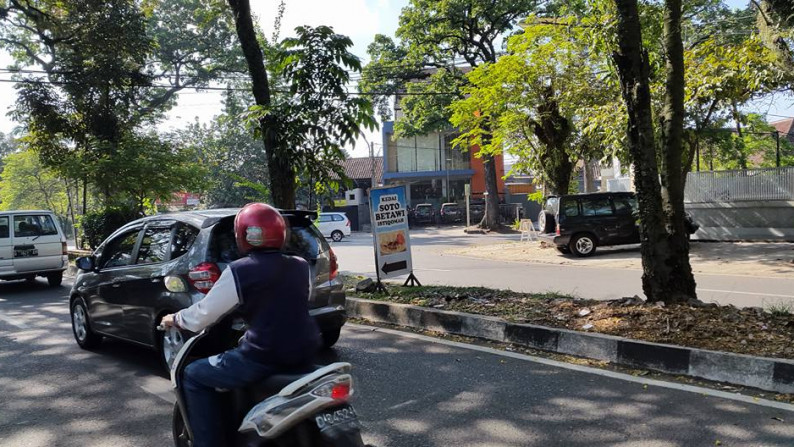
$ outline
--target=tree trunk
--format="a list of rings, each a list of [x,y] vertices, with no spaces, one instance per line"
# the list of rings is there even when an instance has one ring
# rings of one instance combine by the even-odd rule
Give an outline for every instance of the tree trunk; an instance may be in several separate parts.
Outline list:
[[[628,145],[635,172],[635,187],[638,195],[641,239],[641,251],[643,267],[643,291],[649,301],[663,301],[669,303],[685,301],[694,296],[689,292],[694,290],[694,282],[678,283],[682,278],[680,253],[674,253],[668,240],[659,174],[652,116],[650,84],[650,69],[647,55],[642,46],[642,34],[637,0],[614,0],[617,7],[617,26],[618,50],[613,56],[620,77],[622,94],[627,107],[628,117]],[[681,161],[679,151],[679,174]]]
[[[664,34],[665,46],[667,57],[664,105],[662,115],[661,176],[663,201],[668,220],[668,240],[670,252],[665,262],[666,267],[671,271],[667,286],[671,289],[672,297],[666,301],[685,301],[696,298],[696,286],[689,260],[689,248],[688,237],[685,226],[684,195],[685,175],[682,167],[685,105],[685,76],[684,53],[681,25],[682,13],[682,0],[665,0]]]
[[[267,73],[262,50],[257,39],[256,31],[252,19],[249,0],[228,0],[234,16],[236,29],[252,81],[252,90],[257,106],[269,107],[271,103],[271,98]],[[279,150],[278,139],[275,123],[275,117],[269,114],[260,121],[260,125],[267,159],[271,188],[271,195],[275,206],[284,209],[290,209],[295,208],[295,191],[296,187],[295,172],[286,153]]]
[[[484,168],[485,184],[487,194],[486,199],[486,214],[483,221],[484,228],[496,229],[499,225],[499,199],[497,175],[497,169],[494,156],[489,154],[483,154],[482,159]]]

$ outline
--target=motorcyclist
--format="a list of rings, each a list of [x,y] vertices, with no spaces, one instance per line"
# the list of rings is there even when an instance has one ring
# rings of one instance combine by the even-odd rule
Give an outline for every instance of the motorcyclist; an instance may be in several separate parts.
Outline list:
[[[266,204],[250,203],[240,210],[234,221],[235,238],[241,258],[229,264],[207,295],[199,302],[175,314],[166,315],[160,324],[197,332],[215,323],[233,311],[238,311],[249,327],[236,348],[215,356],[193,362],[185,369],[183,379],[187,414],[192,428],[194,447],[224,446],[223,412],[216,389],[242,388],[276,373],[308,368],[320,345],[319,331],[308,311],[312,280],[310,267],[305,259],[282,253],[288,231],[286,222],[277,210]]]

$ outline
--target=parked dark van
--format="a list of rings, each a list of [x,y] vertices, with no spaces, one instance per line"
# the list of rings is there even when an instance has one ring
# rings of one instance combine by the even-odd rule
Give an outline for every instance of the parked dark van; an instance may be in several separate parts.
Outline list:
[[[581,257],[593,255],[598,246],[636,244],[640,242],[639,223],[637,212],[637,199],[633,192],[608,192],[554,197],[553,201],[547,200],[547,207],[543,210],[546,228],[553,227],[555,232],[541,235],[541,238],[554,244],[560,252],[574,254]],[[687,214],[685,224],[689,234],[696,232],[699,227]]]
[[[239,258],[232,224],[238,209],[217,209],[146,217],[129,223],[118,230],[99,246],[92,256],[77,259],[77,265],[81,270],[71,291],[69,305],[75,339],[82,348],[94,348],[105,336],[158,349],[164,366],[170,363],[189,334],[177,330],[157,331],[156,327],[164,315],[178,311],[204,298],[229,263]],[[302,211],[280,211],[289,223],[290,231],[285,251],[308,260],[314,275],[314,282],[309,304],[311,314],[318,323],[326,347],[335,344],[346,319],[344,286],[337,276],[338,266],[335,254],[313,223],[317,213]]]

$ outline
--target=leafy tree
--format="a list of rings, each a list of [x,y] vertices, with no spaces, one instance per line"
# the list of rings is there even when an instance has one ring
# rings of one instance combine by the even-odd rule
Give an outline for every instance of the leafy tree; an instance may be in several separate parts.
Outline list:
[[[137,204],[139,192],[130,196],[115,193],[134,189],[150,171],[136,169],[145,176],[130,180],[133,184],[119,185],[120,177],[105,169],[108,160],[123,156],[138,128],[156,122],[173,103],[176,93],[183,88],[203,86],[220,73],[234,69],[234,46],[228,46],[234,37],[218,0],[169,0],[138,2],[127,0],[64,2],[51,0],[25,1],[11,0],[4,4],[0,41],[11,51],[20,65],[37,65],[46,77],[30,76],[20,87],[16,116],[27,125],[27,144],[36,150],[44,164],[55,169],[62,176],[94,185],[104,198],[105,206],[129,200]],[[146,156],[139,159],[145,166]]]
[[[68,205],[67,190],[65,182],[56,176],[54,172],[42,166],[36,153],[29,149],[9,154],[3,158],[4,169],[0,178],[0,209],[6,210],[23,209],[48,209],[63,217],[68,216]]]
[[[602,158],[605,148],[603,136],[595,133],[601,126],[590,126],[582,117],[592,116],[592,110],[613,103],[618,94],[615,82],[610,83],[599,73],[606,69],[605,63],[593,57],[580,32],[565,25],[571,18],[551,22],[529,17],[524,32],[509,39],[508,53],[492,64],[482,64],[466,75],[469,84],[462,89],[466,96],[453,104],[451,122],[464,132],[455,142],[464,146],[468,142],[479,145],[484,152],[499,153],[503,148],[520,159],[513,168],[525,172],[536,172],[549,193],[557,195],[568,193],[575,161],[581,159]]]
[[[614,62],[620,76],[623,96],[628,111],[628,145],[635,172],[635,185],[638,195],[641,231],[643,270],[643,289],[648,300],[675,303],[696,299],[695,283],[688,257],[688,244],[684,227],[682,163],[685,98],[685,73],[683,39],[681,35],[682,5],[680,0],[666,0],[664,11],[664,47],[667,58],[664,71],[666,75],[661,123],[661,141],[658,147],[653,123],[653,109],[651,101],[651,69],[643,43],[642,28],[637,0],[614,0],[617,23],[616,31],[617,49],[614,55]]]
[[[268,182],[267,162],[261,139],[255,138],[243,121],[238,116],[245,111],[244,103],[247,99],[240,91],[230,90],[226,95],[223,113],[217,116],[208,124],[193,123],[186,128],[175,132],[172,138],[173,144],[192,150],[206,169],[208,181],[204,193],[206,204],[210,207],[232,207],[241,206],[253,200],[270,202]]]
[[[495,63],[500,53],[500,46],[505,36],[515,30],[518,20],[534,11],[539,4],[536,0],[413,0],[402,10],[397,36],[401,40],[397,45],[380,35],[369,49],[373,60],[364,71],[362,87],[365,91],[376,92],[376,88],[387,97],[406,91],[400,102],[403,117],[395,124],[395,132],[403,137],[448,129],[451,112],[447,107],[460,96],[459,88],[465,84],[463,73],[483,63]],[[484,224],[489,227],[497,226],[499,196],[497,186],[496,169],[493,152],[483,152],[478,154],[484,160],[487,197],[488,219]],[[482,136],[488,145],[489,132],[484,132]],[[383,105],[385,100],[381,98],[378,105]]]
[[[345,157],[341,147],[354,141],[364,127],[375,128],[376,122],[369,101],[349,94],[345,87],[350,79],[349,70],[360,70],[360,61],[348,51],[352,44],[349,38],[336,34],[328,27],[300,27],[296,29],[298,37],[284,40],[275,53],[287,91],[279,98],[271,85],[262,48],[252,21],[249,0],[228,0],[235,22],[239,41],[247,62],[255,104],[245,118],[254,125],[254,132],[263,140],[266,153],[272,195],[275,205],[284,208],[294,208],[295,204],[297,177],[307,174],[321,184],[334,184],[332,172],[341,173],[340,161]]]
[[[762,38],[765,43],[775,54],[778,62],[777,66],[790,76],[794,76],[794,51],[792,47],[792,39],[794,39],[794,5],[788,0],[752,0],[752,4],[757,8],[758,12],[756,22]]]

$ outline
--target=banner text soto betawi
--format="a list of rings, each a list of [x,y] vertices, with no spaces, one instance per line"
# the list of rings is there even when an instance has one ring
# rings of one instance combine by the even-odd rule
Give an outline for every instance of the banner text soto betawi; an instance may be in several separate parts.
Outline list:
[[[402,223],[406,220],[406,210],[400,206],[397,195],[385,195],[380,198],[380,202],[378,206],[378,210],[375,214],[375,218],[376,226],[379,227],[389,226]]]

